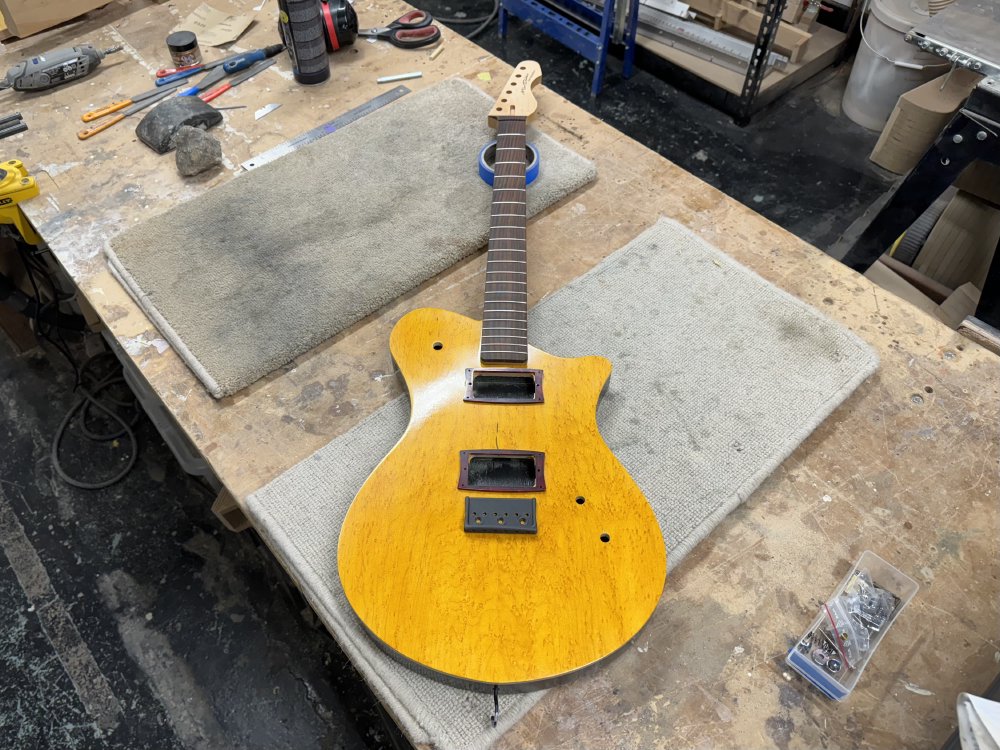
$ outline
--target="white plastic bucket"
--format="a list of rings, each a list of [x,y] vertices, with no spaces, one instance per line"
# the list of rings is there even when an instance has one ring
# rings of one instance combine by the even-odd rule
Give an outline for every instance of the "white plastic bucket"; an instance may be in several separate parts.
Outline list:
[[[929,17],[927,10],[915,7],[909,0],[873,0],[870,13],[863,27],[861,43],[853,65],[843,100],[843,111],[853,121],[866,128],[877,131],[884,127],[900,95],[947,71],[949,64],[938,57],[922,51],[917,47],[905,41],[905,35],[915,26]]]

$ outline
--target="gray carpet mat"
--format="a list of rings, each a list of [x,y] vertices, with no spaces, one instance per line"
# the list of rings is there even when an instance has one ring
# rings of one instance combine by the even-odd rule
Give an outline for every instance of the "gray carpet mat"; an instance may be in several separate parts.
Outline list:
[[[112,271],[215,398],[235,393],[486,245],[492,190],[478,177],[477,154],[495,135],[485,120],[493,99],[463,80],[451,79],[395,102],[322,139],[138,225],[111,239],[105,249]],[[526,195],[530,217],[596,178],[595,165],[541,132],[529,130],[528,138],[540,152],[540,174]]]
[[[595,268],[537,305],[531,312],[532,344],[562,357],[602,353],[613,361],[614,373],[597,413],[602,434],[648,497],[664,532],[671,569],[738,505],[878,366],[875,352],[851,332],[767,282],[673,221],[662,220]],[[543,693],[501,694],[500,726],[491,728],[492,696],[451,687],[402,666],[380,650],[362,629],[344,597],[337,570],[337,538],[346,509],[369,473],[400,437],[408,420],[408,402],[401,396],[249,497],[246,506],[255,527],[267,540],[318,614],[383,702],[417,744],[466,750],[487,746],[529,710]]]

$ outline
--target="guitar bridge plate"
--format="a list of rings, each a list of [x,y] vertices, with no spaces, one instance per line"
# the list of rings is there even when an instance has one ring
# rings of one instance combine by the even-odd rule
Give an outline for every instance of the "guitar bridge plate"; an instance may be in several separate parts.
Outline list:
[[[537,534],[536,502],[535,498],[508,498],[466,497],[464,531],[474,533]]]

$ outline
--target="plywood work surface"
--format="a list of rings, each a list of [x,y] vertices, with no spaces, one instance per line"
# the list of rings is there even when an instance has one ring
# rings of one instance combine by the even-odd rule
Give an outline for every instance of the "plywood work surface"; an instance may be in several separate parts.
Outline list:
[[[598,180],[530,222],[531,302],[536,302],[593,266],[664,215],[682,223],[761,275],[849,327],[879,350],[882,367],[674,572],[649,628],[610,663],[551,692],[500,742],[503,747],[622,747],[939,748],[953,728],[956,693],[984,689],[1000,668],[1000,580],[997,575],[1000,362],[990,354],[560,97],[542,88],[536,126],[598,164]],[[421,69],[424,77],[406,83],[415,90],[457,75],[494,94],[510,73],[508,65],[446,30],[440,56],[361,41],[334,56],[331,81],[308,90],[293,82],[287,59],[215,102],[248,107],[228,112],[219,133],[227,162],[222,172],[185,182],[169,157],[158,157],[134,138],[134,120],[81,143],[79,115],[108,101],[151,88],[151,72],[168,62],[163,38],[198,2],[159,4],[138,0],[93,12],[77,23],[8,46],[8,56],[87,41],[102,47],[124,42],[126,53],[107,58],[96,75],[47,94],[16,101],[32,130],[2,142],[4,158],[20,158],[39,177],[43,192],[25,210],[89,302],[238,502],[402,391],[388,349],[389,331],[403,313],[430,305],[478,318],[486,257],[473,256],[232,398],[214,401],[171,349],[159,351],[155,328],[108,272],[100,251],[108,236],[235,177],[238,163],[382,93],[375,77]],[[834,705],[786,672],[783,655],[850,564],[865,549],[872,549],[918,580],[922,589],[884,642],[849,701]],[[274,42],[274,3],[269,3],[236,46],[246,50]],[[356,5],[362,26],[382,25],[409,8],[401,2],[374,0]],[[284,106],[257,122],[253,111],[270,102]],[[231,0],[226,6],[249,12],[255,2]],[[295,185],[274,201],[294,199]]]

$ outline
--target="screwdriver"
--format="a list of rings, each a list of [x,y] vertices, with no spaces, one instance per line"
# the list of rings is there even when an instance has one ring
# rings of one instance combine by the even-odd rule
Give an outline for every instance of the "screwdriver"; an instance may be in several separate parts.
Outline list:
[[[100,51],[92,45],[86,44],[80,46],[57,50],[53,52],[41,54],[21,62],[9,69],[4,79],[0,81],[0,89],[13,88],[18,91],[39,91],[55,87],[86,76],[96,69],[105,56],[122,50],[123,46],[116,46]]]
[[[270,58],[280,53],[284,48],[284,44],[276,44],[240,55],[226,62],[222,67],[228,75],[229,74],[243,70],[249,67],[254,63]]]

